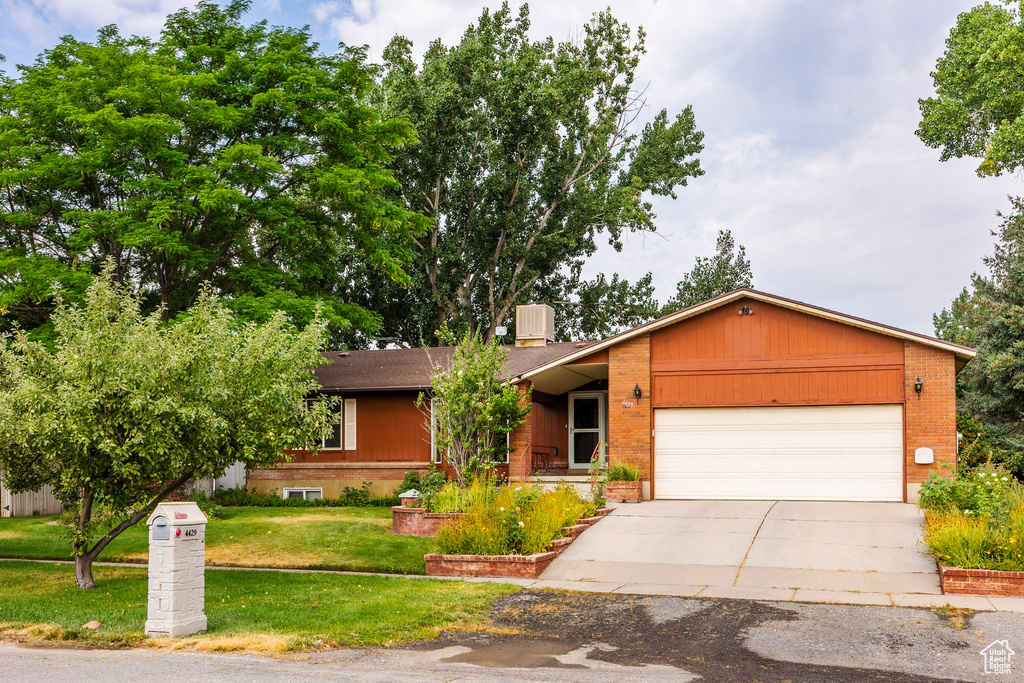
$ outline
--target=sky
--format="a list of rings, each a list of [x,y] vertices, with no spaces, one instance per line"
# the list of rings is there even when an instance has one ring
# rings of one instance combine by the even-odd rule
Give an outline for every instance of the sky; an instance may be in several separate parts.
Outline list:
[[[658,235],[631,235],[620,254],[605,244],[588,263],[586,274],[615,273],[632,280],[652,271],[658,299],[667,300],[696,257],[712,255],[718,230],[729,229],[750,260],[756,289],[924,334],[932,334],[932,314],[948,306],[992,250],[997,211],[1008,209],[1007,195],[1024,194],[1019,177],[977,178],[973,159],[939,162],[939,152],[923,145],[914,134],[919,120],[918,99],[934,94],[930,75],[958,14],[979,3],[966,0],[660,0],[558,0],[531,4],[532,36],[567,40],[578,34],[593,13],[609,6],[616,17],[647,32],[647,50],[636,79],[647,88],[648,118],[664,107],[672,114],[691,104],[706,147],[699,157],[706,174],[679,191],[677,200],[656,198]],[[394,34],[408,36],[419,53],[435,38],[452,45],[479,15],[485,0],[328,0],[321,2],[254,0],[247,20],[308,27],[325,52],[339,44],[366,45],[375,62]],[[0,49],[9,76],[65,34],[92,41],[99,27],[116,22],[125,34],[157,35],[167,14],[194,3],[175,0],[0,0]]]

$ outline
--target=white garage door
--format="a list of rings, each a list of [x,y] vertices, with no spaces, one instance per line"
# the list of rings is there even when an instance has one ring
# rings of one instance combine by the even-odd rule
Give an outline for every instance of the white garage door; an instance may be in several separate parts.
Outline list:
[[[898,405],[874,405],[866,406],[826,406],[734,408],[676,408],[655,410],[655,498],[899,501],[903,498],[903,465],[902,407]]]

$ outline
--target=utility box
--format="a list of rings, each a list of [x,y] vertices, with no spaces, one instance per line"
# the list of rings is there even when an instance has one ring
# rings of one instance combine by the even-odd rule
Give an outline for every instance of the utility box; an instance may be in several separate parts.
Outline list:
[[[164,503],[158,505],[147,521],[149,528],[148,613],[145,629],[147,636],[180,637],[207,630],[207,619],[204,611],[205,601],[205,530],[207,517],[194,502]]]

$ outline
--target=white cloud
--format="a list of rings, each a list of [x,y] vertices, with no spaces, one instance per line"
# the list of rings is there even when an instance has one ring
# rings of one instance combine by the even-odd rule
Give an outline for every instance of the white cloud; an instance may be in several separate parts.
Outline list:
[[[647,31],[647,50],[639,75],[653,112],[665,107],[674,112],[691,103],[707,146],[700,158],[707,174],[679,192],[679,201],[656,199],[661,236],[631,236],[622,255],[603,247],[588,268],[636,278],[651,270],[663,300],[696,256],[711,254],[718,229],[728,228],[747,249],[758,288],[922,332],[930,332],[930,315],[949,303],[991,249],[991,230],[1007,193],[1022,193],[1014,179],[977,179],[971,161],[943,163],[912,135],[918,120],[916,99],[931,94],[929,74],[957,15],[978,0],[862,0],[837,4],[806,0],[603,0],[599,3],[566,0],[531,4],[532,35],[563,40],[576,36],[595,10],[611,3],[614,16]],[[498,9],[498,0],[315,0],[311,2],[261,1],[247,19],[256,21],[260,11],[275,13],[274,23],[308,25],[326,49],[338,42],[370,46],[370,57],[377,60],[394,34],[406,35],[420,54],[435,37],[453,45],[485,5]],[[188,3],[174,0],[96,0],[87,4],[72,0],[0,0],[0,44],[12,54],[29,44],[34,54],[68,31],[90,40],[99,26],[118,21],[126,32],[157,33],[165,15]]]

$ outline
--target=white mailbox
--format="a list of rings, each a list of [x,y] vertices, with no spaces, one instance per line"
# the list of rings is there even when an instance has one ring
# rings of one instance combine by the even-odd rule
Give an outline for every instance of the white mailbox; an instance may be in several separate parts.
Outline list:
[[[915,450],[915,464],[934,464],[934,451],[930,448],[919,448]]]
[[[205,589],[205,529],[207,517],[194,502],[165,503],[158,505],[147,521],[149,528],[148,616],[145,626],[146,635],[178,637],[206,630],[207,620],[204,611]]]

